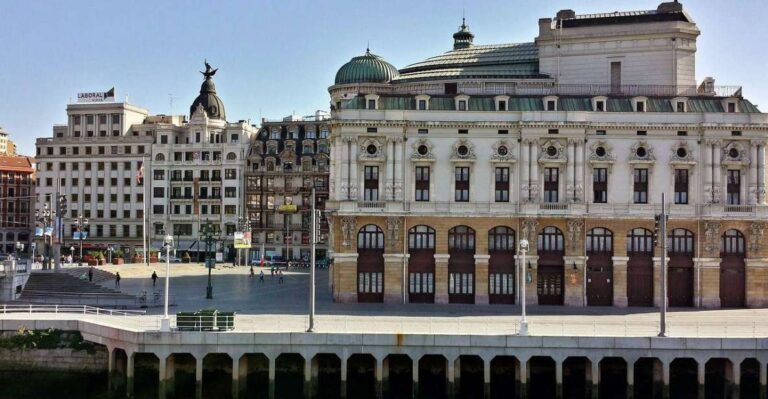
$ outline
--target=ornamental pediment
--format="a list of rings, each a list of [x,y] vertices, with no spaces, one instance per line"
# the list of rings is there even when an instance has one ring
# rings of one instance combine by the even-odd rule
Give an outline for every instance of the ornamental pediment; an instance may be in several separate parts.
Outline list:
[[[548,140],[540,146],[540,151],[538,159],[538,163],[564,163],[568,160],[565,152],[566,146],[559,140]]]
[[[516,162],[513,156],[513,146],[509,140],[500,140],[492,145],[491,157],[490,158],[491,162],[499,163],[508,162]]]
[[[748,148],[744,141],[732,141],[721,148],[721,164],[725,167],[729,166],[744,167],[750,165],[750,158],[748,152]]]
[[[413,151],[411,155],[411,160],[415,162],[435,162],[435,157],[433,151],[433,144],[427,139],[422,138],[415,141],[412,145]]]
[[[473,162],[477,159],[474,151],[474,145],[468,140],[464,139],[460,139],[455,142],[452,148],[451,161],[454,162]]]
[[[647,142],[642,139],[631,146],[628,161],[632,164],[644,164],[654,164],[656,159],[653,148],[649,146]]]
[[[363,137],[358,142],[358,160],[372,162],[384,162],[386,158],[385,155],[384,139],[375,137]]]
[[[689,166],[694,166],[696,162],[693,152],[690,148],[687,141],[681,141],[670,149],[670,165],[674,168]]]

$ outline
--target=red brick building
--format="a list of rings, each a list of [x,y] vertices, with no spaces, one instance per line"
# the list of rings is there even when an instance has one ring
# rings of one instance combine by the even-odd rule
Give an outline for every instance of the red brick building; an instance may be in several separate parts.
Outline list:
[[[13,253],[17,242],[23,243],[26,251],[30,251],[34,227],[34,201],[35,173],[32,159],[24,156],[0,156],[0,252],[7,253]]]

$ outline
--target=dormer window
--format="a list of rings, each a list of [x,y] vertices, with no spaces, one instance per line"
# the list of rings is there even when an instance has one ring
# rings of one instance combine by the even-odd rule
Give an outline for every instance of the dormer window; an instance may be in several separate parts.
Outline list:
[[[677,98],[672,98],[670,101],[672,108],[674,112],[681,112],[679,113],[687,112],[687,98],[683,97],[675,97]]]
[[[271,132],[271,134],[270,138],[279,140],[280,138],[280,130],[277,128],[273,128]]]
[[[603,96],[596,96],[598,97],[593,97],[592,100],[593,110],[596,112],[603,112],[607,111],[607,97]]]
[[[596,108],[595,106],[596,111],[600,112],[604,112],[605,110],[605,101],[601,100],[597,101],[596,102]]]
[[[366,102],[366,109],[370,110],[374,110],[378,109],[378,104],[379,96],[374,94],[370,94],[365,96]]]
[[[467,109],[467,104],[466,100],[459,100],[458,105],[458,110],[462,111],[466,111]]]
[[[636,97],[632,98],[633,109],[637,112],[646,112],[647,108],[647,98],[645,97]]]
[[[728,102],[727,105],[727,112],[730,113],[735,113],[736,111],[736,103],[732,102]]]
[[[375,110],[376,108],[376,100],[370,99],[367,102],[367,109],[371,110]]]
[[[427,104],[426,100],[418,100],[418,109],[421,110],[426,110],[427,108]]]
[[[558,109],[557,105],[558,101],[557,102],[558,98],[553,96],[548,96],[543,98],[544,105],[544,109],[547,111],[557,111]]]
[[[468,106],[469,96],[465,95],[460,95],[455,97],[455,109],[461,111],[466,111],[468,110]]]
[[[645,112],[645,102],[643,101],[638,101],[636,104],[636,112]]]
[[[417,107],[418,110],[428,110],[429,108],[429,98],[431,98],[427,95],[418,95],[414,98],[416,99]]]
[[[499,101],[498,106],[498,111],[506,111],[507,109],[507,105],[506,101]]]
[[[686,103],[681,101],[677,101],[675,107],[676,112],[685,112],[685,107]]]
[[[496,106],[496,110],[499,111],[506,111],[508,110],[509,98],[508,96],[496,96],[494,98]]]

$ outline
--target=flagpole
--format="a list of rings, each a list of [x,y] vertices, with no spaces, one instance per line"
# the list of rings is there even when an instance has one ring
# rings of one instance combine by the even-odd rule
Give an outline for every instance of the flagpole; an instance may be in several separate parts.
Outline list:
[[[143,193],[142,209],[143,209],[142,215],[143,231],[142,229],[143,249],[144,261],[145,265],[149,265],[149,261],[147,249],[147,231],[146,220],[147,216],[146,205],[147,194],[146,189],[146,182],[144,176],[144,170],[145,156],[142,156],[142,163],[139,172],[141,178]]]

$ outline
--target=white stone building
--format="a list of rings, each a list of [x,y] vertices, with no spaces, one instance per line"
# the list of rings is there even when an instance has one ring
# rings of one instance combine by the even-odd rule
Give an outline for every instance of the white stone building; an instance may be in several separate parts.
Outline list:
[[[673,306],[719,307],[766,306],[768,299],[765,283],[768,248],[763,242],[768,212],[766,205],[765,147],[768,136],[768,117],[742,96],[741,87],[716,87],[711,77],[695,85],[695,50],[699,30],[681,4],[669,2],[653,10],[580,15],[570,10],[558,11],[556,19],[539,19],[539,34],[533,43],[478,45],[464,22],[454,36],[453,50],[399,70],[369,51],[342,66],[329,90],[333,106],[330,201],[334,263],[332,278],[334,298],[339,301],[518,303],[518,241],[525,237],[531,244],[525,267],[528,303],[572,305],[651,306],[660,302],[660,249],[653,246],[654,215],[660,211],[662,192],[670,205],[669,300]]]

